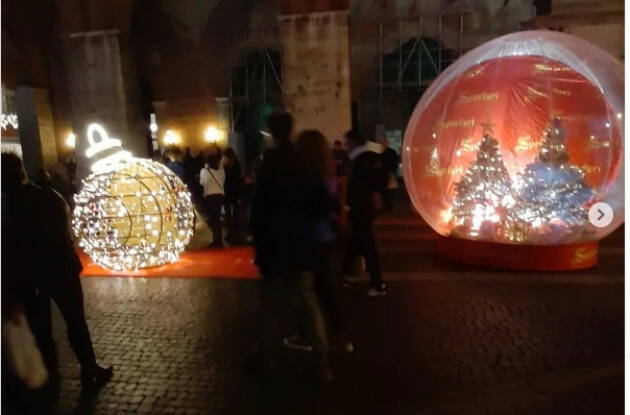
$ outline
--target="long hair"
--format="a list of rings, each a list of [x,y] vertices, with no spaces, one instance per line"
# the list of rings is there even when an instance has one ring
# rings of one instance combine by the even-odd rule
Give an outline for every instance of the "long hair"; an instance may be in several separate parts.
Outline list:
[[[233,148],[229,147],[225,150],[224,154],[225,158],[230,161],[237,162],[239,162],[238,156],[236,153]]]
[[[325,137],[317,130],[307,130],[300,133],[295,144],[295,147],[300,157],[300,161],[307,175],[311,178],[321,180],[333,176],[334,170],[334,165],[331,150]]]

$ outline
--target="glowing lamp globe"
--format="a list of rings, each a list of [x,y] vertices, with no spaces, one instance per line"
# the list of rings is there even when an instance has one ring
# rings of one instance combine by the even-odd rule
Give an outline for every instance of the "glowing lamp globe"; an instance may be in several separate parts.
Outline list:
[[[93,173],[84,179],[82,189],[75,197],[76,204],[73,217],[73,228],[80,245],[94,262],[105,268],[119,271],[153,267],[175,262],[190,240],[193,232],[193,209],[190,192],[178,177],[163,165],[148,159],[135,158],[120,148],[120,140],[109,138],[101,125],[93,124],[88,129],[88,139],[92,145],[87,153],[88,157],[99,158],[92,166]]]
[[[623,181],[624,69],[622,63],[589,42],[562,33],[547,31],[525,31],[497,38],[467,53],[445,70],[425,92],[414,110],[405,133],[403,148],[404,179],[412,202],[425,221],[438,233],[452,240],[482,242],[496,259],[505,246],[528,248],[503,252],[506,256],[521,257],[525,268],[532,268],[527,253],[538,252],[545,256],[553,255],[552,247],[563,247],[570,257],[552,263],[542,258],[539,269],[580,268],[593,265],[597,260],[596,242],[610,233],[623,222],[624,185]],[[613,213],[611,221],[589,220],[589,211],[598,201],[609,205]],[[472,247],[461,241],[458,246],[450,246],[451,250],[485,250],[480,243]],[[471,262],[489,264],[486,258],[470,258]],[[503,262],[499,261],[501,266],[520,268]]]

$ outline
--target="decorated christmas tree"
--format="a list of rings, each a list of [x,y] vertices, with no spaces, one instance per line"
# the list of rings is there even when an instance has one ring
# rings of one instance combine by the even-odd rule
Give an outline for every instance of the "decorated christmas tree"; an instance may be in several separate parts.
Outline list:
[[[571,164],[566,149],[564,132],[559,119],[555,118],[547,132],[535,162],[527,166],[521,177],[521,185],[514,211],[522,225],[537,232],[527,232],[533,235],[539,234],[555,234],[559,237],[581,232],[587,220],[587,212],[585,205],[592,195],[592,191],[585,181],[583,172],[577,167]]]
[[[495,239],[502,225],[507,219],[507,208],[514,203],[510,178],[504,164],[497,139],[492,138],[487,128],[482,140],[478,148],[476,160],[470,165],[462,179],[456,184],[455,195],[452,210],[452,219],[456,226],[454,235],[490,238]]]

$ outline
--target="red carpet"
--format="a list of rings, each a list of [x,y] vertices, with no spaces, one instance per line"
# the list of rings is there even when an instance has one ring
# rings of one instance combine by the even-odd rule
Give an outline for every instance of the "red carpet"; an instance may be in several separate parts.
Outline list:
[[[135,271],[108,271],[97,265],[83,252],[78,252],[84,267],[81,277],[105,276],[118,276],[151,278],[152,277],[193,278],[219,278],[252,279],[258,278],[258,270],[253,263],[253,251],[251,247],[235,247],[214,250],[202,249],[183,253],[178,262],[159,267]]]

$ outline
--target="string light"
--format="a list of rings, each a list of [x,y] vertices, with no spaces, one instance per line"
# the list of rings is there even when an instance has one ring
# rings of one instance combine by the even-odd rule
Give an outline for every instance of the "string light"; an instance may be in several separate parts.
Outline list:
[[[0,114],[0,128],[3,130],[7,130],[8,126],[10,126],[14,129],[18,129],[19,125],[17,114]]]
[[[74,197],[76,205],[73,217],[73,229],[80,245],[94,262],[106,268],[121,271],[162,265],[176,261],[192,237],[193,211],[190,193],[180,179],[166,167],[152,160],[134,158],[120,147],[120,140],[109,138],[103,127],[93,123],[88,129],[88,140],[91,146],[86,153],[89,157],[101,157],[92,166],[93,173],[84,180],[81,192]]]

